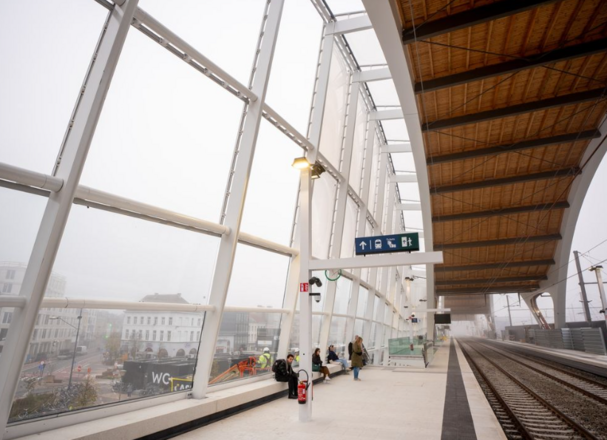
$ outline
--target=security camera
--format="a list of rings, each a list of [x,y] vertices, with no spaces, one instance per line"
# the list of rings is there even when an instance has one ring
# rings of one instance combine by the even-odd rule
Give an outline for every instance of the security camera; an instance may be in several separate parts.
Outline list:
[[[313,277],[309,279],[309,283],[311,286],[316,285],[317,287],[321,287],[322,285],[322,284],[321,280],[317,277]]]
[[[320,303],[321,299],[321,297],[319,294],[318,296],[314,296],[315,301],[318,303]]]
[[[310,292],[309,295],[312,296],[317,303],[320,303],[321,299],[321,294],[318,292]]]

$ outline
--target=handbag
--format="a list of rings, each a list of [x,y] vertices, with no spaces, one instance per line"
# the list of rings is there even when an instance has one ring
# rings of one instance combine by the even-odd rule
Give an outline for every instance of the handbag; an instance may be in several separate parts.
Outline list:
[[[320,372],[320,365],[316,364],[312,364],[312,371],[315,372]]]

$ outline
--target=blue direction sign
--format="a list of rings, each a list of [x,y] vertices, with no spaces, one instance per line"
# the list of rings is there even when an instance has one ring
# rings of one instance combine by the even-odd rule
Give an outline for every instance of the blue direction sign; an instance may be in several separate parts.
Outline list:
[[[379,254],[385,253],[402,252],[419,251],[419,233],[404,233],[400,234],[379,236],[355,238],[355,243],[356,255]]]

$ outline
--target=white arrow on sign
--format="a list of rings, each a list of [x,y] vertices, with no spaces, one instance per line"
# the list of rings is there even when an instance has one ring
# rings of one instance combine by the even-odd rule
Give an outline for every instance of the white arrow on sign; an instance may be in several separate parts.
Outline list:
[[[360,243],[360,245],[363,250],[365,250],[366,244],[364,241]]]

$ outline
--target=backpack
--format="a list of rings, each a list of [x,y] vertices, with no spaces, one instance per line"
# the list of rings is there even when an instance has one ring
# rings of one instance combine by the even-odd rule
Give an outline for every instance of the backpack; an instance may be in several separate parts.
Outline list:
[[[275,373],[279,372],[280,368],[281,365],[284,364],[285,360],[283,359],[277,359],[273,364],[271,369],[273,373]]]

